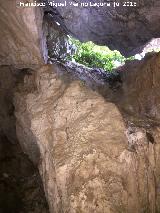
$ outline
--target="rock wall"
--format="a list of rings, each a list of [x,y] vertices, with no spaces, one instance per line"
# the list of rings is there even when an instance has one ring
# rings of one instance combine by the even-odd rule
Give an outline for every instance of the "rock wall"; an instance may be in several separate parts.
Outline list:
[[[48,58],[46,44],[45,29],[43,32],[43,11],[38,8],[18,8],[16,4],[20,1],[13,0],[13,1],[8,0],[0,2],[0,24],[1,28],[0,33],[0,108],[0,213],[16,213],[20,212],[27,213],[31,212],[36,213],[47,213],[49,212],[41,179],[38,170],[28,158],[28,156],[23,153],[21,148],[17,139],[15,121],[13,99],[14,89],[16,86],[30,70],[29,68],[33,68],[41,66],[46,62]],[[34,143],[33,145],[33,151],[34,149]]]
[[[47,54],[45,38],[43,30],[42,31],[43,25],[43,11],[38,8],[18,8],[18,0],[7,0],[5,1],[1,1],[0,6],[0,24],[1,28],[0,33],[0,45],[1,49],[0,54],[0,65],[15,65],[21,67],[33,67],[44,63],[47,59]]]
[[[14,111],[13,99],[14,89],[18,83],[22,80],[26,72],[16,69],[12,66],[0,66],[0,75],[1,73],[0,82],[0,213],[16,213],[20,212],[27,213],[31,212],[36,213],[47,213],[49,212],[47,203],[45,197],[42,182],[38,170],[29,159],[27,155],[24,154],[21,148],[17,139],[16,133],[16,129]]]
[[[69,56],[74,53],[75,50],[74,49],[72,44],[68,41],[68,37],[66,33],[62,30],[61,26],[57,24],[54,22],[53,21],[50,15],[48,14],[49,15],[45,15],[44,20],[45,31],[47,32],[47,36],[46,38],[48,50],[48,63],[51,63],[55,61],[65,60],[66,57]]]
[[[1,161],[0,166],[0,193],[9,192],[10,197],[6,196],[5,200],[18,201],[14,199],[21,196],[23,212],[48,212],[37,168],[39,169],[51,213],[88,213],[92,212],[99,213],[141,213],[148,212],[155,213],[160,212],[160,166],[159,162],[160,142],[159,113],[159,84],[160,80],[159,63],[160,54],[148,56],[141,62],[135,61],[129,63],[125,66],[120,68],[116,78],[106,76],[101,71],[96,73],[91,70],[82,73],[82,68],[66,67],[59,64],[49,65],[44,65],[48,53],[46,49],[46,26],[43,21],[43,11],[38,8],[16,8],[17,1],[6,0],[0,3],[0,23],[1,27],[0,36],[0,74],[0,157]],[[106,13],[102,10],[84,8],[78,9],[66,8],[62,10],[46,9],[46,13],[54,11],[59,19],[62,28],[83,40],[91,40],[121,50],[126,56],[141,49],[144,44],[154,37],[159,37],[159,1],[140,1],[139,8],[124,8],[108,9]],[[16,187],[11,187],[12,183],[16,184],[22,181],[19,192]],[[23,154],[17,142],[17,138],[23,150],[34,164]],[[3,196],[0,196],[0,203],[4,204]],[[9,213],[14,206],[9,205]],[[19,206],[15,211],[22,211]],[[5,211],[8,206],[5,202]]]
[[[157,124],[158,125],[160,121],[160,96],[159,92],[160,88],[159,81],[160,83],[160,73],[159,75],[160,67],[160,53],[154,54],[150,53],[141,61],[135,61],[127,63],[124,67],[122,67],[120,72],[122,82],[123,82],[122,86],[116,95],[117,96],[117,100],[127,114],[145,121],[149,126],[149,123]]]
[[[58,65],[46,65],[32,74],[25,77],[23,82],[17,89],[14,102],[15,108],[17,134],[20,142],[24,148],[24,150],[34,161],[31,150],[34,148],[29,145],[28,141],[32,141],[39,149],[40,154],[36,161],[42,177],[51,212],[65,212],[74,213],[81,212],[86,213],[93,212],[100,213],[105,212],[110,213],[125,212],[129,213],[158,212],[160,211],[159,200],[159,177],[160,167],[159,163],[160,139],[160,130],[158,126],[152,128],[138,127],[128,118],[126,123],[126,117],[122,114],[119,106],[101,96],[98,92],[92,90],[83,82],[76,80],[69,74],[63,73]],[[157,56],[153,59],[158,63]],[[125,89],[126,95],[123,94],[122,98],[128,95]],[[138,96],[139,90],[136,91]]]
[[[37,168],[34,167],[33,163],[29,160],[28,156],[24,154],[18,142],[19,141],[8,141],[7,136],[1,133],[0,136],[0,213],[9,213],[11,212],[16,213],[20,212],[27,213],[31,212],[34,213],[49,213],[48,206],[44,193],[42,181]]]

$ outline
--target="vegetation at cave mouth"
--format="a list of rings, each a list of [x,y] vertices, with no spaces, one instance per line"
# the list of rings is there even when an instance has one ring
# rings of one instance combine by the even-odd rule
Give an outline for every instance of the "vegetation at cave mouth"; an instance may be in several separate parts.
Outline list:
[[[74,50],[72,53],[67,56],[67,60],[73,61],[84,65],[91,68],[100,68],[108,72],[110,72],[117,67],[122,65],[124,64],[126,60],[133,60],[134,58],[135,57],[126,58],[123,56],[122,56],[120,52],[116,50],[112,51],[107,47],[105,46],[99,46],[90,41],[85,43],[81,43],[80,41],[75,39],[71,37],[69,37],[69,42],[72,46]]]

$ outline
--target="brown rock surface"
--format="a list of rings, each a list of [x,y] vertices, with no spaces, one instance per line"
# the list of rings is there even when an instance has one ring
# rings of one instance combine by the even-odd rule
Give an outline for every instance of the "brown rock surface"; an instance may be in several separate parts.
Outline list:
[[[44,67],[30,75],[25,77],[23,84],[20,84],[15,95],[15,101],[17,136],[25,151],[29,155],[31,159],[35,161],[32,149],[37,146],[35,152],[37,157],[36,162],[39,168],[50,207],[50,212],[61,212],[76,213],[81,212],[85,213],[96,212],[102,213],[117,212],[137,213],[144,212],[157,212],[160,210],[159,201],[159,178],[160,166],[158,162],[160,146],[159,128],[147,130],[144,128],[138,128],[134,126],[127,127],[117,106],[113,103],[106,100],[96,92],[94,92],[78,80],[73,80],[68,76],[59,74],[59,67],[55,65],[42,66]],[[35,144],[31,146],[30,142]]]
[[[38,170],[29,159],[27,155],[24,154],[21,148],[17,139],[16,133],[15,118],[14,114],[13,97],[14,89],[17,83],[22,80],[25,72],[21,70],[21,71],[9,66],[0,66],[0,75],[1,73],[0,82],[0,213],[16,213],[20,212],[27,213],[49,213],[47,202],[46,201],[42,183]]]
[[[0,36],[0,65],[12,65],[0,67],[1,76],[0,81],[0,155],[0,196],[0,202],[3,203],[3,195],[7,188],[10,192],[12,204],[19,196],[23,197],[23,207],[26,212],[48,212],[38,172],[33,165],[22,152],[17,143],[17,137],[22,148],[39,170],[50,208],[51,213],[129,213],[155,213],[160,212],[160,165],[159,161],[160,151],[160,130],[159,126],[160,118],[159,106],[160,102],[159,92],[160,74],[160,58],[159,54],[148,56],[141,62],[135,61],[129,63],[120,70],[120,75],[105,86],[105,77],[102,82],[99,73],[92,74],[92,70],[82,73],[81,68],[75,74],[73,70],[56,65],[44,65],[47,56],[44,31],[42,26],[43,18],[43,12],[37,8],[16,8],[16,1],[5,0],[0,3],[0,23],[1,27]],[[106,14],[103,10],[78,9],[74,11],[67,8],[57,11],[63,16],[62,23],[72,34],[83,40],[91,40],[121,50],[126,56],[138,50],[153,37],[159,37],[159,1],[147,1],[139,1],[140,5],[138,8],[117,8],[116,10],[108,9]],[[16,186],[11,187],[12,183],[18,184],[25,176],[26,178],[18,191]],[[15,67],[24,68],[18,71]],[[9,200],[5,193],[5,201]],[[37,208],[38,204],[42,209]],[[40,69],[36,69],[37,65]]]
[[[28,67],[43,64],[47,57],[45,39],[42,29],[43,16],[43,12],[38,8],[18,8],[17,3],[21,1],[15,0],[6,0],[0,2],[0,24],[1,28],[0,33],[0,65],[15,65],[24,67]]]
[[[160,53],[155,54],[151,53],[146,56],[142,61],[134,61],[127,63],[123,68],[122,66],[120,73],[122,82],[122,88],[117,91],[116,97],[118,102],[126,113],[134,117],[139,117],[139,119],[145,120],[149,123],[151,122],[159,124],[160,120]]]

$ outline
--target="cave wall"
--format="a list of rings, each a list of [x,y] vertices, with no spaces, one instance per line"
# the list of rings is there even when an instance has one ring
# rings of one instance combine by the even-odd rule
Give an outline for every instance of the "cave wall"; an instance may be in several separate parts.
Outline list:
[[[14,91],[12,90],[16,83],[16,78],[14,74],[13,74],[14,72],[12,67],[5,66],[1,66],[0,69],[1,78],[0,79],[0,120],[1,125],[0,128],[0,132],[8,136],[8,140],[14,141],[16,138],[15,118],[14,115],[13,96]]]
[[[160,53],[150,53],[141,61],[133,61],[128,63],[123,67],[121,69],[120,73],[123,84],[118,92],[120,96],[117,95],[117,100],[125,112],[125,113],[134,117],[137,117],[147,122],[159,125],[160,119],[160,93],[159,95],[160,87],[160,73],[159,75],[160,69]]]
[[[159,179],[160,167],[159,163],[160,139],[160,130],[158,126],[151,127],[139,126],[133,123],[130,117],[123,117],[119,106],[109,101],[96,91],[92,91],[85,83],[74,79],[71,74],[62,74],[62,71],[58,65],[46,65],[32,74],[25,77],[24,83],[19,86],[16,92],[14,101],[15,109],[17,134],[20,142],[25,144],[25,151],[32,159],[29,144],[26,146],[28,140],[36,143],[40,151],[40,159],[37,159],[38,165],[43,181],[50,208],[50,212],[120,212],[125,212],[129,213],[136,212],[160,212],[159,199]],[[126,90],[122,97],[123,98],[128,95]],[[139,88],[134,88],[137,92],[137,97],[139,93]],[[158,63],[156,56],[154,60]]]
[[[50,15],[45,15],[44,18],[44,23],[46,34],[46,42],[48,49],[48,63],[51,63],[55,61],[65,60],[67,56],[70,56],[74,51],[73,45],[69,42],[67,34],[64,31],[61,27],[61,26],[54,22],[53,21]]]
[[[16,130],[13,100],[14,90],[16,86],[30,70],[43,64],[47,61],[48,54],[46,46],[46,32],[43,23],[43,11],[38,8],[18,8],[17,5],[18,1],[14,0],[14,1],[7,0],[0,3],[0,24],[1,28],[0,33],[0,108],[0,213],[7,213],[29,212],[38,213],[49,213],[42,182],[38,169],[35,165],[36,163],[30,160],[27,155],[23,152],[21,147],[17,138]],[[34,143],[33,145],[33,151],[34,149]]]
[[[30,212],[37,213],[49,213],[48,206],[44,193],[42,182],[37,168],[33,164],[26,154],[22,150],[19,143],[17,138],[14,111],[13,99],[14,93],[14,89],[18,83],[22,80],[25,74],[24,70],[18,70],[12,66],[0,66],[0,130],[0,213],[16,213],[21,212],[26,213]]]
[[[65,67],[57,64],[51,65],[45,65],[47,53],[46,44],[46,26],[43,21],[43,12],[38,8],[16,8],[16,1],[7,1],[0,3],[0,22],[1,26],[0,37],[1,50],[0,55],[0,71],[1,75],[0,84],[0,136],[1,142],[0,149],[1,159],[9,154],[4,152],[9,146],[16,157],[20,148],[12,149],[13,141],[17,145],[18,140],[24,153],[28,155],[31,161],[20,151],[22,165],[19,171],[18,182],[23,176],[23,167],[34,169],[26,175],[28,181],[35,171],[38,179],[38,171],[34,167],[38,168],[42,179],[46,197],[48,201],[51,213],[67,212],[72,213],[82,212],[86,213],[93,212],[129,213],[160,212],[160,172],[159,155],[160,147],[159,110],[159,54],[146,57],[142,62],[134,61],[119,69],[121,81],[110,84],[91,71],[82,73],[84,69]],[[131,55],[136,48],[142,46],[152,38],[159,36],[159,1],[140,1],[141,5],[138,10],[132,9],[118,8],[113,11],[109,9],[107,15],[101,10],[76,9],[76,17],[72,9],[59,10],[60,18],[64,17],[61,23],[71,33],[83,40],[91,40],[120,50],[126,55]],[[36,200],[37,188],[35,188],[34,205],[42,205],[36,204],[44,199],[43,189],[39,201]],[[43,210],[35,208],[35,212],[47,212],[47,208],[42,201]],[[4,171],[6,164],[2,164],[2,182],[7,177]],[[35,185],[34,177],[29,189]],[[31,190],[26,190],[26,195],[26,200]],[[11,169],[14,165],[15,161],[11,161]],[[17,157],[16,162],[20,162]],[[20,165],[16,163],[16,168]]]
[[[5,1],[1,1],[0,6],[0,24],[1,28],[0,33],[0,49],[1,47],[0,56],[0,65],[15,65],[21,67],[31,67],[37,65],[43,64],[47,59],[47,55],[45,38],[43,30],[42,31],[43,25],[43,11],[38,8],[18,8],[18,2],[20,1],[14,0],[7,0]]]
[[[38,170],[29,159],[27,155],[23,153],[18,141],[9,141],[6,135],[1,133],[0,136],[0,213],[16,213],[20,212],[27,213],[31,212],[34,213],[49,213],[48,206],[44,193],[42,181],[39,174]]]

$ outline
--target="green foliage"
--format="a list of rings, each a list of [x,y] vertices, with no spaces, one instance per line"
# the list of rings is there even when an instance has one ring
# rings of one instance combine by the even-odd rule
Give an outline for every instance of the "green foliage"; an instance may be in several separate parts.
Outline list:
[[[106,71],[111,71],[119,65],[120,65],[124,64],[126,60],[130,60],[134,58],[133,57],[127,58],[127,59],[123,56],[117,51],[111,51],[108,47],[104,46],[99,46],[90,41],[85,43],[82,43],[79,41],[70,37],[69,40],[75,48],[75,53],[67,58],[68,59],[84,65],[91,68],[101,68],[105,70]]]

